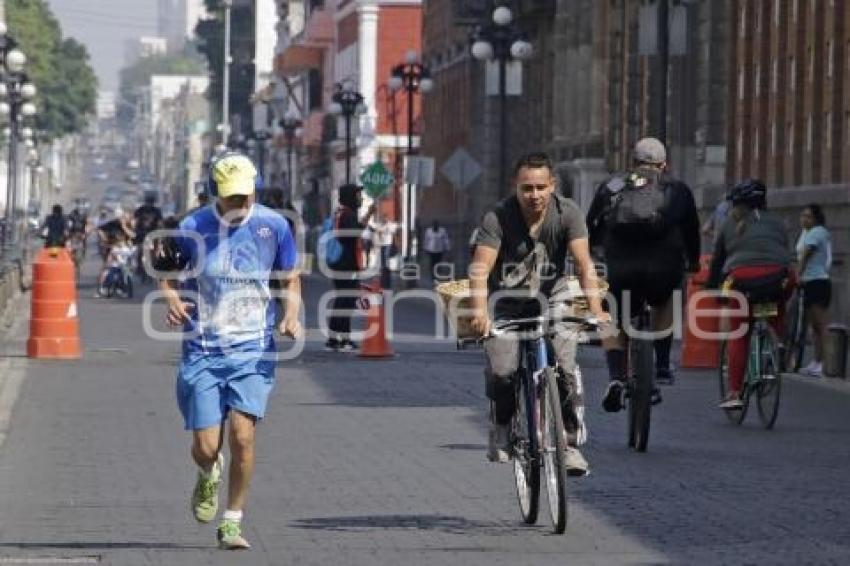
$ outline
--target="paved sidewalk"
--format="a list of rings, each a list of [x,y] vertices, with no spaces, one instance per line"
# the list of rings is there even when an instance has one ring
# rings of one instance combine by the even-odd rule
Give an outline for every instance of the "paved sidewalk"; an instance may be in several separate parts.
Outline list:
[[[195,474],[172,394],[178,345],[150,341],[141,330],[140,299],[129,302],[89,300],[93,288],[81,289],[81,311],[86,357],[80,362],[30,361],[7,440],[0,452],[0,561],[74,558],[102,564],[438,565],[731,564],[850,564],[850,524],[845,519],[850,501],[846,487],[850,458],[847,395],[811,383],[787,380],[777,430],[763,431],[752,416],[743,427],[730,426],[714,407],[717,386],[713,372],[684,371],[654,415],[650,453],[641,456],[625,449],[625,416],[604,414],[598,407],[605,374],[599,350],[586,350],[581,357],[588,388],[591,477],[570,483],[570,521],[566,536],[551,536],[543,508],[540,527],[522,526],[518,517],[511,467],[485,463],[486,415],[480,351],[456,352],[451,343],[428,340],[398,345],[396,359],[370,362],[351,355],[322,352],[318,338],[301,358],[281,365],[267,420],[260,426],[258,466],[244,525],[254,548],[240,555],[216,551],[212,526],[199,526],[191,518],[187,503]],[[424,336],[431,317],[414,309],[402,313],[408,336]],[[308,288],[309,304],[316,304],[319,288]]]

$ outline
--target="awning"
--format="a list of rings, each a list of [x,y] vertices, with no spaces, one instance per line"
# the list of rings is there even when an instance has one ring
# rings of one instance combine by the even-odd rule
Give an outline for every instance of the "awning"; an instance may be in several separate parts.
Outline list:
[[[291,45],[275,57],[275,72],[282,75],[297,74],[307,70],[321,68],[324,49],[317,47],[301,45]]]

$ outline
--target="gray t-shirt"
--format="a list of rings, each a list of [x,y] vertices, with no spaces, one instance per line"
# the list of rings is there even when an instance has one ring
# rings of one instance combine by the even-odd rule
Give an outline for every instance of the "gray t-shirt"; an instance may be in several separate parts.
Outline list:
[[[523,271],[522,265],[532,263],[531,271],[539,274],[539,292],[545,296],[549,295],[556,282],[566,271],[569,244],[572,240],[589,237],[583,213],[572,200],[553,194],[537,238],[531,235],[524,219],[516,196],[509,197],[501,201],[485,214],[476,233],[474,244],[489,247],[499,251],[497,260],[488,282],[490,294],[505,289],[525,290],[536,296],[536,284],[527,277],[520,277],[518,282],[515,276]],[[529,257],[536,249],[533,260],[529,262]]]

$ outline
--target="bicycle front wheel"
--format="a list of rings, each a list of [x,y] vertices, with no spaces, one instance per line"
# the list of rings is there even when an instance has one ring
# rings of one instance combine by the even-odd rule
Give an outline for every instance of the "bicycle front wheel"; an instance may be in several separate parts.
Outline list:
[[[544,409],[542,427],[542,451],[549,509],[555,533],[561,534],[565,531],[568,516],[567,501],[567,466],[566,462],[567,440],[564,426],[558,386],[555,371],[551,368],[547,368],[544,372],[544,386],[542,390],[541,403]]]
[[[540,478],[540,461],[536,453],[537,439],[535,435],[534,416],[536,408],[533,400],[534,396],[529,395],[527,379],[520,379],[517,389],[516,402],[516,408],[512,422],[514,474],[520,511],[524,522],[528,524],[536,523],[539,510]]]
[[[633,376],[629,384],[629,446],[640,452],[645,452],[648,446],[651,417],[651,402],[654,371],[654,356],[653,343],[648,340],[632,340],[632,370]]]
[[[778,348],[779,340],[773,329],[765,324],[765,331],[759,334],[758,338],[759,342],[758,346],[761,363],[761,369],[755,391],[760,420],[766,429],[772,429],[777,418],[781,392],[781,375],[779,371]]]

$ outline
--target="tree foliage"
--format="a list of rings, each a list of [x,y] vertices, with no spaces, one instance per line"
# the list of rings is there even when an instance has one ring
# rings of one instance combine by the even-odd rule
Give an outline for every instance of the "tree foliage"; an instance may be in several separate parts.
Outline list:
[[[143,93],[143,88],[149,86],[151,76],[156,75],[197,75],[206,73],[203,59],[197,53],[191,44],[187,44],[180,54],[155,54],[139,58],[131,65],[122,69],[120,75],[118,118],[121,124],[127,125],[133,120],[138,97]]]
[[[241,115],[243,124],[251,124],[251,111],[250,100],[254,92],[255,21],[254,12],[250,5],[232,8],[231,21],[231,56],[234,62],[231,66],[229,103],[231,114]],[[223,6],[221,0],[205,0],[206,7],[211,17],[200,21],[195,30],[198,41],[198,51],[207,59],[210,75],[210,85],[208,96],[216,116],[220,116],[223,91],[224,25]]]
[[[6,0],[6,12],[9,31],[27,57],[26,73],[38,89],[36,127],[45,131],[48,137],[53,138],[76,132],[84,128],[90,115],[95,112],[97,95],[97,78],[91,66],[89,54],[85,46],[72,38],[63,38],[59,23],[44,0]]]

